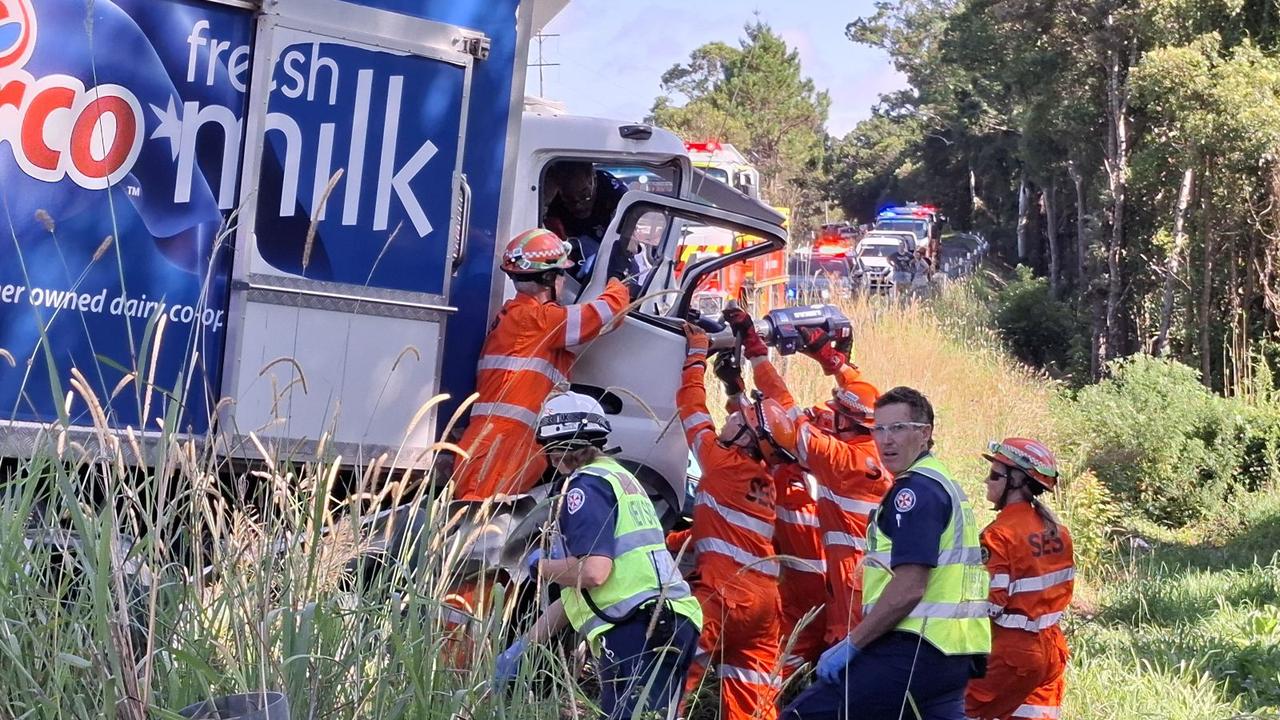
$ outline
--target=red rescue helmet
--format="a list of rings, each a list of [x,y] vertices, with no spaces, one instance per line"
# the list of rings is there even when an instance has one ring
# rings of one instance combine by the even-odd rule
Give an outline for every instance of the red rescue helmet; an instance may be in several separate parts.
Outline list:
[[[845,432],[853,429],[850,425],[857,425],[869,430],[874,424],[874,408],[876,399],[879,395],[877,389],[868,382],[857,381],[849,387],[833,390],[833,399],[826,404],[834,413],[834,426],[837,432]]]
[[[502,256],[501,270],[514,277],[538,275],[548,271],[571,269],[575,264],[569,257],[573,247],[551,231],[543,228],[537,228],[521,232],[509,242]]]
[[[752,448],[756,449],[767,464],[777,465],[797,460],[786,448],[796,446],[796,427],[793,420],[782,405],[775,400],[758,396],[752,401],[742,398],[737,410],[729,416],[720,434],[720,440],[724,445]]]
[[[1057,484],[1059,472],[1055,456],[1046,446],[1034,439],[1011,437],[999,442],[989,442],[988,452],[982,455],[987,460],[1020,470],[1047,490],[1053,490]]]
[[[835,413],[830,407],[824,406],[813,406],[805,410],[805,413],[813,424],[820,430],[829,433],[835,433]]]

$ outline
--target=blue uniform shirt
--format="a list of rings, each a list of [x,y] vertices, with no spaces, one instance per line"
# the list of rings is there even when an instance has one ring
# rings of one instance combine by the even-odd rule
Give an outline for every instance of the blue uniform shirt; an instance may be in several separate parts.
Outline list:
[[[892,540],[891,567],[908,564],[936,567],[939,553],[940,538],[951,518],[951,499],[940,484],[933,480],[908,471],[898,478],[883,499],[876,517],[878,529]]]
[[[602,477],[581,471],[570,482],[559,514],[559,525],[567,553],[574,557],[598,556],[614,559],[614,540],[617,517],[617,499],[610,485]]]

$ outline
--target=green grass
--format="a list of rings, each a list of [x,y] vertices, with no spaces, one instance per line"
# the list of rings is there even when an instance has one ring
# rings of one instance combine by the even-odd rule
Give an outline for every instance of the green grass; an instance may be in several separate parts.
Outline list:
[[[1074,653],[1067,703],[1071,717],[1108,718],[1144,717],[1189,718],[1274,717],[1280,714],[1280,492],[1270,491],[1243,498],[1233,507],[1233,516],[1177,533],[1138,523],[1113,561],[1090,581],[1096,590],[1091,613],[1076,612],[1068,626]]]

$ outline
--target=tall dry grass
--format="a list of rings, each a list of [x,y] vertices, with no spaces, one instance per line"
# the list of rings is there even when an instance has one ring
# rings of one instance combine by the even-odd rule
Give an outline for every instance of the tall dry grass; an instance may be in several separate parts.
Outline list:
[[[1056,388],[1046,377],[1019,363],[1002,351],[999,339],[986,323],[979,286],[970,282],[945,285],[934,299],[858,296],[838,303],[854,326],[853,361],[881,392],[900,385],[916,388],[928,397],[935,408],[935,453],[950,467],[972,495],[981,489],[987,465],[980,457],[989,441],[1015,435],[1036,437],[1053,447],[1059,438],[1060,427],[1055,416]],[[800,355],[774,360],[798,402],[813,404],[829,399],[833,383],[814,362]]]

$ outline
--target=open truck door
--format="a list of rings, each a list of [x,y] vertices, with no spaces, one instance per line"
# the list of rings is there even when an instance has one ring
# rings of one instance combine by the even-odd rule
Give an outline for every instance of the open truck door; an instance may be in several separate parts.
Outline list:
[[[591,300],[603,291],[611,254],[630,250],[634,257],[638,289],[632,296],[637,308],[622,319],[612,331],[577,349],[578,357],[572,371],[572,390],[599,398],[612,425],[612,443],[620,448],[618,459],[633,470],[648,489],[661,518],[669,524],[679,515],[685,493],[689,451],[676,409],[676,396],[685,354],[684,321],[700,282],[719,270],[785,247],[786,231],[771,220],[779,215],[769,207],[748,199],[736,206],[747,214],[696,202],[639,192],[626,193],[602,242],[590,279],[577,297],[578,302]],[[676,276],[677,247],[688,229],[709,227],[753,237],[759,241],[734,252],[693,263]]]
[[[241,185],[244,201],[237,229],[223,395],[236,401],[223,409],[223,431],[239,439],[250,433],[287,443],[282,452],[299,451],[328,433],[332,450],[355,462],[403,447],[424,448],[434,440],[434,418],[417,416],[440,387],[446,320],[458,309],[449,291],[454,269],[464,253],[470,193],[462,171],[473,64],[485,57],[488,39],[477,31],[333,0],[276,0],[258,19]],[[233,442],[230,454],[257,454]]]

